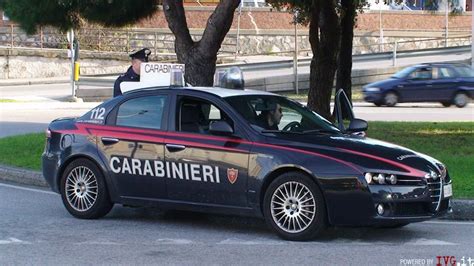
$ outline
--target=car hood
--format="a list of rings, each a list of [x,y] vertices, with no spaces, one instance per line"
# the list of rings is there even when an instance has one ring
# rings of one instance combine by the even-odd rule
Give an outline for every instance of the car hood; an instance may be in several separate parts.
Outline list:
[[[338,135],[302,135],[297,142],[293,141],[284,145],[294,148],[312,152],[340,160],[354,165],[364,172],[372,172],[383,171],[392,172],[398,174],[423,177],[432,170],[438,173],[444,172],[444,165],[434,158],[398,145],[374,139],[349,135],[340,134]]]
[[[396,83],[400,82],[400,79],[394,78],[389,78],[384,80],[371,83],[370,83],[363,87],[365,88],[376,87],[380,88],[384,88],[384,87],[392,85]]]

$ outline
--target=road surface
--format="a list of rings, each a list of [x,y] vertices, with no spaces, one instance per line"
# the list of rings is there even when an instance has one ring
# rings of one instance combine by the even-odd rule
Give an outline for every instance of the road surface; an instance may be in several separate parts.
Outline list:
[[[290,242],[279,239],[266,225],[262,220],[249,218],[180,212],[164,212],[156,209],[115,206],[111,213],[102,219],[96,220],[79,220],[69,215],[63,206],[59,195],[45,190],[0,183],[0,265],[23,264],[50,265],[81,264],[130,264],[229,265],[273,265],[404,265],[411,260],[424,260],[431,263],[422,265],[436,265],[437,256],[454,256],[458,263],[463,258],[474,258],[474,223],[437,220],[410,225],[399,229],[350,228],[332,228],[319,239],[309,242]]]

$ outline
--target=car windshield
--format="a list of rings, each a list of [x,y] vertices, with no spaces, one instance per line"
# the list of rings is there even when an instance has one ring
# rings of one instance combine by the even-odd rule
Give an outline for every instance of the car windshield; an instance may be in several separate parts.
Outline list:
[[[474,77],[474,72],[470,67],[466,66],[462,66],[460,67],[456,67],[456,69],[461,77]]]
[[[416,67],[410,67],[406,68],[396,73],[391,77],[395,78],[404,78],[406,77],[411,73],[417,69]]]
[[[271,95],[247,95],[243,96],[235,96],[224,98],[252,127],[262,133],[291,133],[300,134],[333,133],[340,133],[339,129],[330,122],[308,108],[298,103],[281,96]]]

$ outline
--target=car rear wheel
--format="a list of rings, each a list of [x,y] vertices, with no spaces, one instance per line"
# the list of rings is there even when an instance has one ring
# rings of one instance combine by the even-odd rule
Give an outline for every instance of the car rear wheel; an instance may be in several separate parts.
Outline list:
[[[451,103],[449,102],[441,102],[441,104],[445,107],[450,107],[451,105]]]
[[[314,181],[306,175],[296,172],[289,172],[280,176],[272,182],[265,193],[263,210],[265,218],[267,222],[281,238],[294,241],[301,241],[313,239],[326,228],[326,209],[321,191]]]
[[[461,108],[467,105],[469,101],[469,97],[464,93],[460,92],[454,96],[453,102],[457,107]]]
[[[398,102],[398,95],[395,93],[393,92],[389,92],[385,94],[384,98],[384,102],[388,107],[392,107],[396,105]]]
[[[86,159],[77,159],[72,162],[66,167],[61,180],[61,194],[63,203],[70,214],[78,218],[85,219],[93,219],[103,217],[110,211],[114,204],[110,200],[106,185],[102,173],[94,163]]]

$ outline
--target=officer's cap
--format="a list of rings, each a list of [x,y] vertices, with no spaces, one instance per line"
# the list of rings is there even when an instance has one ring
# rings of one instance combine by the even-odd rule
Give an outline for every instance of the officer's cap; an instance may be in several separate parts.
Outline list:
[[[138,59],[144,62],[148,62],[148,58],[151,53],[151,50],[147,48],[144,48],[140,50],[132,53],[129,56],[133,59]]]

